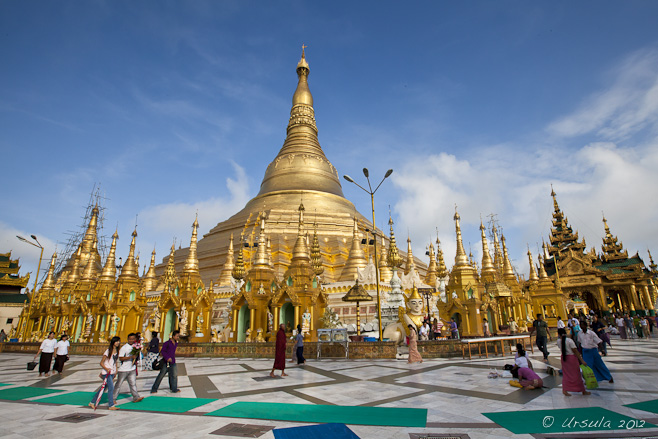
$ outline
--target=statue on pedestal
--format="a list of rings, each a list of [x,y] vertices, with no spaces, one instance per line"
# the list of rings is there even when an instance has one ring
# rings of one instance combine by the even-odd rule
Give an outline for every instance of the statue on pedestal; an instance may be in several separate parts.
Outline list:
[[[307,307],[305,311],[302,315],[302,334],[310,333],[311,314],[310,313]]]
[[[114,313],[111,319],[112,322],[110,334],[110,337],[113,337],[117,335],[118,329],[118,324],[121,319],[118,317],[116,313]]]
[[[187,309],[186,308],[185,304],[183,304],[181,309],[180,314],[179,328],[181,336],[183,336],[187,335],[188,317]]]
[[[415,286],[414,286],[411,294],[406,300],[406,307],[399,307],[398,316],[399,314],[399,321],[387,326],[384,331],[383,337],[395,342],[399,345],[404,342],[405,337],[409,335],[408,325],[412,325],[418,330],[422,325],[425,316],[423,313],[423,300]]]
[[[196,336],[203,336],[203,325],[204,321],[203,317],[201,313],[200,312],[197,316],[196,321]]]

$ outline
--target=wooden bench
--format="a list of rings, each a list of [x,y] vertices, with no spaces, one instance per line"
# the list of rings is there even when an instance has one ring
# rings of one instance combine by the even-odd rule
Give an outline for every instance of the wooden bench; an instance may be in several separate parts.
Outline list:
[[[511,335],[509,336],[486,337],[480,338],[462,339],[462,356],[465,360],[465,348],[468,348],[469,355],[469,359],[472,359],[471,348],[473,344],[476,344],[478,348],[478,353],[481,358],[482,354],[482,345],[484,345],[485,355],[487,359],[489,354],[488,349],[488,343],[493,342],[494,348],[494,354],[498,356],[498,342],[500,342],[501,354],[503,357],[505,354],[505,341],[513,341],[513,344],[522,343],[525,350],[527,341],[530,346],[532,354],[534,351],[533,346],[530,340],[530,335]],[[510,342],[510,355],[513,351]]]

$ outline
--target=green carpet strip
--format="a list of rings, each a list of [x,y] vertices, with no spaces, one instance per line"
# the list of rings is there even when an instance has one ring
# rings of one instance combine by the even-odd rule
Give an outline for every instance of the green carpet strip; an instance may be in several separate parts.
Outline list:
[[[0,400],[10,400],[15,401],[40,396],[61,392],[61,390],[46,389],[42,388],[30,387],[17,387],[13,388],[0,390]]]
[[[75,392],[67,393],[39,399],[39,402],[42,402],[56,404],[69,405],[84,406],[90,403],[95,392],[87,392],[77,391]],[[107,404],[108,400],[107,392],[104,392],[100,404]],[[129,394],[119,394],[118,401],[129,397]]]
[[[653,400],[636,403],[624,405],[627,407],[634,409],[637,409],[653,413],[658,413],[658,399],[654,400]]]
[[[185,398],[172,396],[172,397],[150,396],[138,403],[126,402],[119,405],[121,410],[151,411],[156,412],[181,413],[185,412],[215,401],[217,399],[195,398]]]
[[[559,433],[570,432],[603,431],[622,430],[629,431],[644,428],[654,428],[655,425],[598,407],[590,407],[588,408],[576,408],[547,410],[482,413],[486,417],[515,434]]]
[[[427,409],[350,406],[274,403],[254,402],[238,402],[207,414],[209,416],[289,421],[296,422],[323,423],[337,423],[355,425],[396,426],[409,427],[425,427],[427,419]]]

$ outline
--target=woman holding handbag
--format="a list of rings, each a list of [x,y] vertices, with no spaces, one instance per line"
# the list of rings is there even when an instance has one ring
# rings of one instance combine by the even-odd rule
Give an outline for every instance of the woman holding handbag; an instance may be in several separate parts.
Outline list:
[[[63,334],[61,337],[59,342],[57,342],[55,350],[55,363],[53,367],[53,370],[58,372],[58,374],[62,374],[65,362],[69,360],[68,351],[70,345],[67,334]]]
[[[55,334],[52,330],[45,339],[42,343],[37,353],[34,358],[35,361],[38,355],[41,354],[39,364],[39,378],[45,373],[45,377],[49,377],[53,356],[57,345],[57,341],[55,338]]]
[[[89,406],[95,410],[99,404],[104,390],[107,389],[108,393],[108,405],[110,410],[118,410],[113,397],[114,389],[114,385],[113,380],[117,372],[116,364],[118,359],[121,342],[120,337],[116,336],[110,340],[109,348],[104,353],[100,363],[102,370],[99,376],[103,379],[103,383],[98,391],[93,396]]]
[[[580,364],[587,365],[580,354],[574,341],[568,337],[565,328],[558,328],[558,340],[557,345],[561,351],[562,385],[562,391],[565,396],[571,396],[570,391],[575,392],[582,392],[583,396],[592,394],[586,390],[581,373]]]

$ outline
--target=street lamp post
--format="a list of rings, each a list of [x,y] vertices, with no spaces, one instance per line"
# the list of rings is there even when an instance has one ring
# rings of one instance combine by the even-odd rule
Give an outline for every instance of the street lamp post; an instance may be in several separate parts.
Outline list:
[[[31,295],[27,297],[29,298],[28,314],[26,317],[28,320],[30,316],[33,300],[35,296],[38,281],[38,277],[40,272],[40,267],[42,259],[44,248],[39,242],[36,236],[32,233],[31,237],[36,243],[33,242],[26,239],[21,236],[17,235],[15,236],[21,241],[27,243],[36,247],[40,248],[40,256],[36,273],[34,286]],[[28,324],[26,320],[24,328],[25,328],[22,335],[24,340],[28,329]]]
[[[382,324],[381,305],[380,294],[378,256],[377,247],[375,214],[374,199],[374,195],[386,178],[387,178],[392,174],[393,170],[389,168],[384,177],[373,191],[369,178],[369,172],[367,168],[363,168],[363,173],[367,180],[369,189],[366,189],[357,183],[350,177],[348,175],[344,175],[344,179],[356,185],[370,195],[371,199],[372,215],[373,219],[372,224],[372,232],[374,239],[374,258],[376,278],[377,306],[379,341],[383,341]]]

